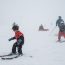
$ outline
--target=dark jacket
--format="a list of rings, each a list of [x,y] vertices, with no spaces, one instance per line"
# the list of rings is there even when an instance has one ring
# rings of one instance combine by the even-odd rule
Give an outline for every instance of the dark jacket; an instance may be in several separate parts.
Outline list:
[[[56,26],[60,27],[62,22],[63,23],[64,23],[63,19],[58,19],[56,22]]]

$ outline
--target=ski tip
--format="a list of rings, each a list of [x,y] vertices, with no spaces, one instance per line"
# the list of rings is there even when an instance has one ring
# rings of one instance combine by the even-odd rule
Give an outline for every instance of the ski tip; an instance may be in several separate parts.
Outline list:
[[[3,60],[5,60],[5,58],[0,58]]]
[[[3,60],[12,60],[14,58],[0,58]]]

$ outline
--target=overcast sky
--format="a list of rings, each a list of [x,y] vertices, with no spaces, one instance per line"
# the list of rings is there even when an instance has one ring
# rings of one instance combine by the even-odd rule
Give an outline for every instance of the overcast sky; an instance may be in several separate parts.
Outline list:
[[[21,22],[22,25],[27,26],[36,26],[36,24],[42,24],[40,23],[44,24],[48,24],[46,23],[50,24],[51,22],[55,22],[55,21],[60,14],[63,18],[65,21],[65,0],[0,0],[0,25],[4,25],[3,24],[7,25],[6,21],[7,22],[9,23],[7,24],[11,24],[11,22],[15,22],[14,21],[18,23],[19,25]]]

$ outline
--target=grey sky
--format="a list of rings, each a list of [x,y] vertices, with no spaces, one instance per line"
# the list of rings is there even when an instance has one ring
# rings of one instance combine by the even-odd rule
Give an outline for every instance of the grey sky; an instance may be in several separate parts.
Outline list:
[[[22,24],[27,25],[28,25],[28,23],[31,25],[35,24],[33,23],[37,24],[38,22],[38,24],[42,23],[47,24],[45,23],[50,23],[52,20],[53,22],[58,18],[56,17],[60,15],[64,18],[63,19],[65,18],[65,13],[64,15],[65,11],[65,0],[0,0],[0,23],[2,23],[3,21],[3,23],[16,21],[18,24],[18,22],[22,22]]]

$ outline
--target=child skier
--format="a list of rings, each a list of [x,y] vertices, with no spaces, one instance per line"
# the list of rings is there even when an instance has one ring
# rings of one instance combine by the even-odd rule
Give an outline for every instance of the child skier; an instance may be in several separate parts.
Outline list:
[[[20,55],[24,54],[22,52],[22,46],[24,43],[24,37],[23,33],[19,31],[19,26],[15,24],[14,24],[12,28],[13,32],[14,30],[15,36],[9,39],[9,41],[16,39],[16,42],[13,44],[11,56],[12,54],[16,54],[16,46],[18,49],[18,54]]]

